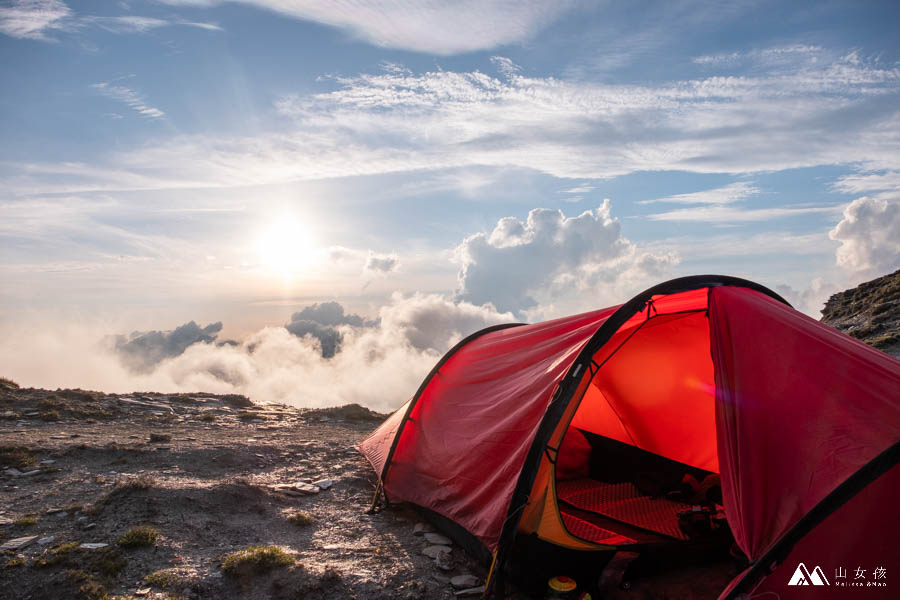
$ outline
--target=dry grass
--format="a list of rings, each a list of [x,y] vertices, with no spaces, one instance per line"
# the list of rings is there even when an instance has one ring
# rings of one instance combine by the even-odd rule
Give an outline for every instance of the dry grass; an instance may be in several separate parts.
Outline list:
[[[313,517],[306,513],[301,511],[297,511],[289,515],[286,519],[291,523],[300,526],[307,526],[312,525],[314,521]]]
[[[37,459],[32,455],[28,449],[22,446],[8,445],[0,446],[0,465],[4,465],[16,468],[22,468],[32,466],[37,463]]]
[[[244,576],[250,576],[267,572],[279,567],[292,566],[295,562],[295,557],[274,546],[251,546],[228,555],[222,560],[222,571],[227,575],[235,577]]]

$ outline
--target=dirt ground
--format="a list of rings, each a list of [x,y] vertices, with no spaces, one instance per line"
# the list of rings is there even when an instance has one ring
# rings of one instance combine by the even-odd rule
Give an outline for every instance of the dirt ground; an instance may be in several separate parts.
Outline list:
[[[278,405],[256,406],[241,396],[139,394],[117,395],[71,390],[18,389],[0,385],[0,543],[23,547],[0,550],[0,598],[39,600],[125,598],[207,599],[392,598],[455,599],[462,588],[482,585],[486,570],[454,545],[439,561],[422,553],[435,542],[423,535],[420,515],[408,507],[393,507],[375,514],[367,514],[374,490],[374,472],[354,447],[385,417],[356,406],[322,410],[304,410]],[[715,597],[729,577],[689,569],[617,590],[609,597],[637,599],[656,598]],[[236,561],[234,553],[260,545],[277,547],[249,554],[257,560]],[[511,598],[529,598],[529,594],[511,589]]]

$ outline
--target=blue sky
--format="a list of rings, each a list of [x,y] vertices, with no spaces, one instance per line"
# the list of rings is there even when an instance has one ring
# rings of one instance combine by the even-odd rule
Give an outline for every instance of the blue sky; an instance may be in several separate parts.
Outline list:
[[[531,321],[618,303],[664,278],[706,272],[740,275],[780,290],[799,308],[814,316],[830,293],[900,267],[900,77],[899,4],[891,2],[618,2],[183,0],[107,1],[1,0],[0,5],[0,294],[0,326],[9,333],[27,323],[82,323],[107,332],[172,328],[187,321],[224,322],[223,336],[244,339],[266,326],[280,326],[304,305],[332,301],[371,320],[416,298],[431,298],[452,312],[480,310]],[[458,336],[474,322],[441,317]]]

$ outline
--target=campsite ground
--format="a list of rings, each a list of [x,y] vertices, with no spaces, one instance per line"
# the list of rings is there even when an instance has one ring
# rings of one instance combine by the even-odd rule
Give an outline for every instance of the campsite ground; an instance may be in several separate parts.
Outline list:
[[[24,548],[0,551],[0,598],[41,599],[128,597],[163,598],[454,598],[451,577],[471,574],[480,585],[486,571],[455,546],[444,569],[422,552],[431,542],[413,530],[421,519],[410,509],[401,507],[366,515],[373,491],[373,473],[354,447],[382,417],[356,406],[317,411],[278,406],[254,406],[239,396],[138,394],[117,395],[69,390],[17,389],[0,381],[0,544],[33,537]],[[629,591],[617,589],[612,596],[629,599],[715,597],[728,577],[682,568],[656,581],[636,582]],[[226,557],[250,546],[277,546],[289,556],[259,554],[243,565]],[[309,496],[293,488],[328,479],[333,485]],[[81,544],[108,544],[93,549]]]

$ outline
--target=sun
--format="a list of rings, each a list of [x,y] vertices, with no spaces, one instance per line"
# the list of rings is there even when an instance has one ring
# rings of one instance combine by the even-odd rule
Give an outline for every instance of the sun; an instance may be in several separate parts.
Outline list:
[[[297,219],[289,217],[284,217],[273,221],[261,231],[257,240],[257,251],[259,259],[261,265],[284,276],[295,276],[300,274],[313,263],[314,255],[314,243],[311,235],[307,227]]]

